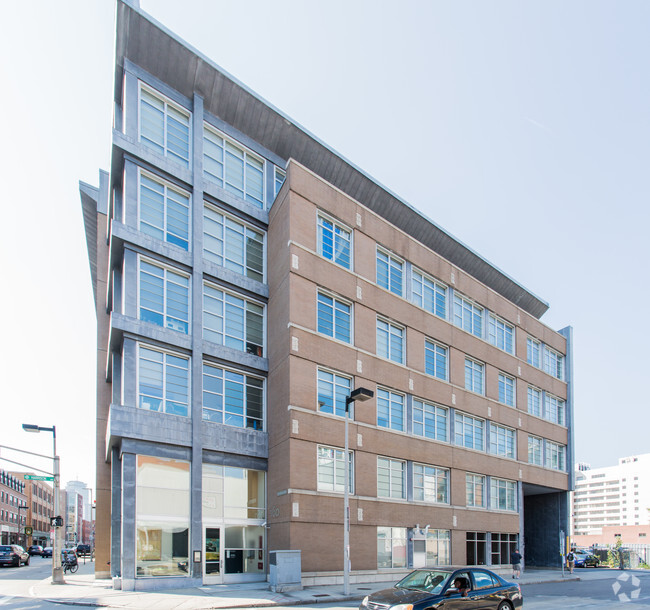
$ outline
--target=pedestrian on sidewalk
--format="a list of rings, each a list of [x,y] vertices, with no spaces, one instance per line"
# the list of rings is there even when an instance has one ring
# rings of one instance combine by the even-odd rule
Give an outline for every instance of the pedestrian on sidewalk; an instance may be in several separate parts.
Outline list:
[[[575,556],[573,552],[569,551],[566,558],[569,569],[570,574],[573,574],[574,569],[575,565]]]
[[[510,558],[512,566],[513,574],[513,579],[519,579],[521,572],[521,566],[522,556],[516,548],[511,554]]]

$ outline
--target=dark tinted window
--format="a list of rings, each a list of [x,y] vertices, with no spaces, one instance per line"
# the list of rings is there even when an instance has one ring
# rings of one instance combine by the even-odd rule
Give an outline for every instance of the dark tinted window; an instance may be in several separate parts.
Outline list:
[[[10,546],[3,545],[1,546],[0,547],[0,552],[8,552],[12,550],[12,547]]]

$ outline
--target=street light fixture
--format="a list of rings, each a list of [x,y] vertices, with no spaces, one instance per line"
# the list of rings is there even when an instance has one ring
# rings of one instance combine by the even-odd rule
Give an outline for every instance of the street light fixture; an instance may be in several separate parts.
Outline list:
[[[357,401],[362,402],[373,398],[374,392],[365,388],[361,387],[352,391],[346,399],[345,406],[345,421],[344,476],[344,595],[349,595],[350,550],[349,545],[350,516],[349,511],[349,469],[348,432],[349,408],[351,403]]]
[[[54,495],[54,506],[55,518],[58,518],[60,510],[60,487],[59,458],[56,451],[56,427],[43,427],[32,424],[22,424],[23,429],[28,432],[39,433],[42,431],[47,432],[52,432],[53,436],[53,459]],[[55,525],[54,532],[52,570],[52,584],[64,584],[63,573],[61,563],[61,551],[60,528]]]

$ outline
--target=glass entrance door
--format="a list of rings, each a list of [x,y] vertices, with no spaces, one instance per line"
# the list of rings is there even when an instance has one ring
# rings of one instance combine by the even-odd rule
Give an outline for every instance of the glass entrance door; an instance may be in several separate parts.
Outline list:
[[[217,527],[206,527],[204,530],[204,563],[203,580],[204,584],[222,584],[222,558],[221,547],[222,543],[221,538],[221,529]]]

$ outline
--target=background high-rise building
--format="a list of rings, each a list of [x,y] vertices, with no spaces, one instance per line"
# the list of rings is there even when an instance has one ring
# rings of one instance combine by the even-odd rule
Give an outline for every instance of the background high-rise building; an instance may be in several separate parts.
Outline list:
[[[341,579],[343,570],[343,497],[345,472],[350,473],[350,537],[352,580],[360,572],[391,581],[414,566],[480,564],[504,570],[514,547],[523,548],[528,565],[559,565],[559,533],[568,531],[568,496],[573,474],[572,328],[555,332],[539,321],[549,305],[383,187],[133,5],[118,0],[112,161],[109,172],[100,172],[99,186],[80,186],[98,324],[96,575],[117,577],[123,589],[266,580],[271,550],[300,550],[303,581]],[[374,399],[351,406],[349,455],[344,452],[345,397],[360,386],[372,390]]]
[[[641,455],[620,458],[617,465],[613,466],[577,471],[575,477],[575,490],[573,494],[573,533],[577,536],[599,536],[605,526],[646,526],[650,524],[650,453]]]

